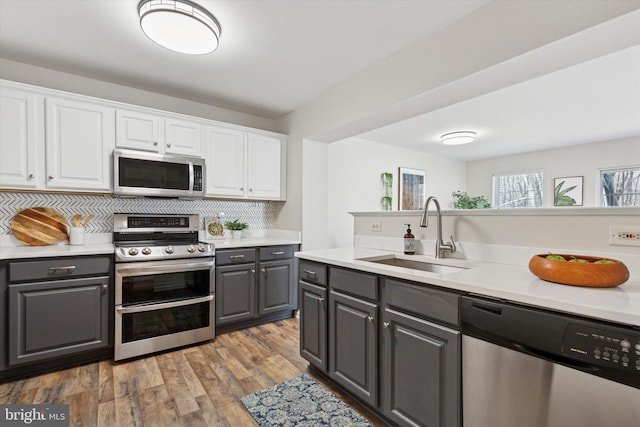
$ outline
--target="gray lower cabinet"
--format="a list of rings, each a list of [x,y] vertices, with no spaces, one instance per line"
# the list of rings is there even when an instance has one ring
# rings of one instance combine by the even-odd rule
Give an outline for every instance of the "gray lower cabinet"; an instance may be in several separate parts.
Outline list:
[[[373,406],[377,406],[378,392],[378,358],[377,319],[378,305],[367,301],[331,290],[329,298],[330,302],[329,319],[329,373],[330,377],[365,402]]]
[[[400,426],[460,426],[460,394],[459,390],[460,378],[460,332],[429,321],[387,308],[383,315],[383,332],[381,336],[383,352],[381,367],[382,413]]]
[[[4,313],[0,321],[0,346],[4,350],[0,356],[0,379],[35,374],[39,372],[112,356],[113,340],[114,291],[113,286],[113,257],[109,255],[58,257],[39,259],[19,259],[0,262],[0,312]]]
[[[298,245],[286,245],[255,248],[225,249],[216,251],[216,327],[220,327],[224,330],[237,329],[277,318],[290,317],[297,308],[296,263],[293,254]]]
[[[459,330],[458,307],[459,294],[422,284],[301,260],[299,278],[301,311],[300,318],[300,353],[312,366],[325,373],[336,383],[396,426],[457,427],[461,426],[461,334]],[[324,304],[328,295],[328,313]]]
[[[52,282],[43,282],[9,285],[9,322],[12,326],[9,332],[9,364],[14,366],[109,346],[108,299],[109,277],[93,278],[71,279]]]

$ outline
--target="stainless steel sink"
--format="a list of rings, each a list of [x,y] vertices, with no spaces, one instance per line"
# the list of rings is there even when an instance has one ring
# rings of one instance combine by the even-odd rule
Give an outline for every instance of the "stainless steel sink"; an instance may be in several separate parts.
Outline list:
[[[359,260],[370,262],[411,269],[440,274],[444,274],[451,273],[470,268],[469,266],[450,265],[423,261],[411,260],[393,257],[389,257],[385,258],[364,258]]]

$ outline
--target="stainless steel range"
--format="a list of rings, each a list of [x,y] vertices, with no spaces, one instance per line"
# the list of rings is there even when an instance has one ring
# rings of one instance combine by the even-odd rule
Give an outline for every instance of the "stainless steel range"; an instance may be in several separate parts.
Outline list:
[[[114,214],[114,239],[116,264],[115,273],[116,288],[115,307],[115,361],[213,339],[215,335],[215,249],[212,244],[198,242],[199,215],[170,215]]]

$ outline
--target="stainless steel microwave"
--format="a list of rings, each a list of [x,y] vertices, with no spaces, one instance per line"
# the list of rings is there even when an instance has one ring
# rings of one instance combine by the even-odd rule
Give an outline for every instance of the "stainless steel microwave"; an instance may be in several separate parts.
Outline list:
[[[206,166],[204,159],[197,157],[154,153],[123,149],[114,149],[114,195],[128,197],[163,197],[192,199],[204,197],[205,189]]]

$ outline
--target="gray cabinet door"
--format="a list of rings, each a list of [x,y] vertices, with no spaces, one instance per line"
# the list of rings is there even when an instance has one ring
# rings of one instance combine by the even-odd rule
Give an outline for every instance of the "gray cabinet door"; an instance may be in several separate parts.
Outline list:
[[[400,426],[460,427],[460,359],[461,337],[460,332],[387,308],[383,315],[382,339],[383,352],[381,390],[383,391],[382,402],[383,413]]]
[[[9,322],[12,326],[9,332],[9,365],[13,366],[31,362],[47,360],[62,356],[108,347],[109,343],[109,302],[109,277],[96,277],[43,282],[8,285],[9,311]]]
[[[296,298],[293,266],[295,261],[290,258],[285,260],[275,261],[260,262],[259,291],[259,299],[258,314],[263,315],[284,310],[292,310],[295,308]]]
[[[373,406],[377,406],[377,376],[378,362],[377,317],[378,305],[331,290],[329,298],[330,302],[329,327],[329,376],[365,402]]]
[[[300,355],[325,373],[327,370],[327,299],[326,301],[327,292],[326,288],[319,286],[300,280],[299,282],[300,296],[299,300],[300,306]]]
[[[233,265],[218,267],[216,271],[216,325],[220,325],[248,319],[255,317],[256,313],[256,300],[255,269],[253,264],[245,264],[241,265]]]

